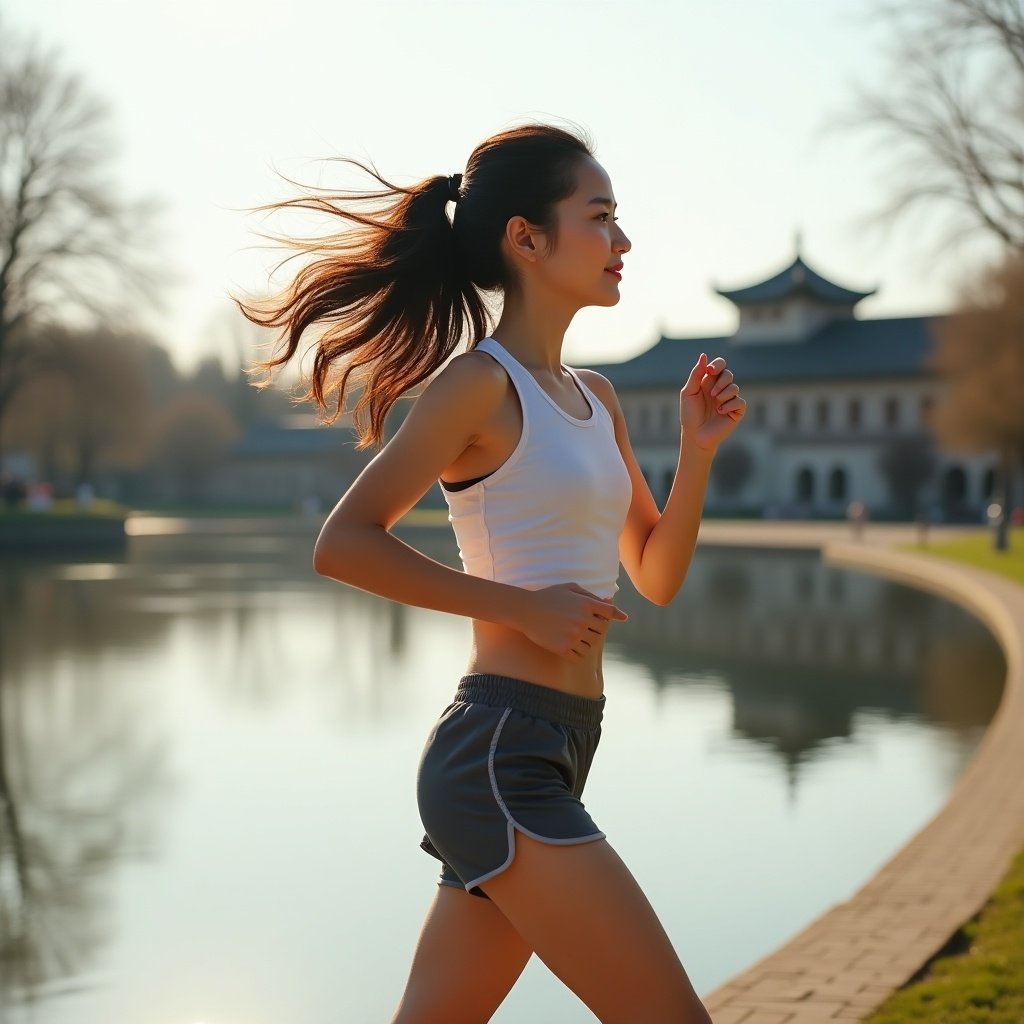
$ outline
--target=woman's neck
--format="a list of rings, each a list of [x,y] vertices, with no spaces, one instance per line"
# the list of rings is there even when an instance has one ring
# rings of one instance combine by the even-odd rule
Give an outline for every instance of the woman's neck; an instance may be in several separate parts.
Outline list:
[[[549,372],[553,376],[561,378],[561,353],[565,333],[577,310],[553,307],[551,303],[520,296],[506,300],[502,313],[491,335],[521,363],[533,370]]]

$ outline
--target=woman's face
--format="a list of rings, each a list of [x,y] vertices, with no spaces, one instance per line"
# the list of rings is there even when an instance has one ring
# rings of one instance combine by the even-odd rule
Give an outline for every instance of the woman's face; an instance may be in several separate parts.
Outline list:
[[[552,252],[543,251],[540,259],[528,269],[534,282],[555,298],[564,299],[577,308],[590,305],[611,306],[618,303],[623,255],[631,249],[631,242],[616,223],[614,195],[608,175],[595,160],[586,156],[577,167],[577,191],[556,205],[556,228]]]

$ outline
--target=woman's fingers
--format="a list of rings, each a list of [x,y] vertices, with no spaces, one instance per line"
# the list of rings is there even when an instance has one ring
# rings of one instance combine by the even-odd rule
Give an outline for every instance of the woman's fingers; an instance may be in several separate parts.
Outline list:
[[[537,595],[537,615],[524,622],[522,631],[537,644],[568,659],[585,657],[587,653],[607,631],[609,621],[624,620],[629,617],[613,605],[611,597],[603,598],[574,582],[546,587]]]
[[[717,395],[726,389],[726,387],[731,385],[734,379],[734,375],[731,370],[724,369],[719,375],[710,393],[712,397]]]
[[[572,590],[591,598],[597,603],[591,607],[592,614],[606,621],[612,619],[623,621],[628,620],[628,615],[616,607],[612,602],[612,598],[602,599],[592,592],[587,590],[577,583],[573,582],[568,585]]]
[[[623,621],[628,620],[628,615],[610,603],[610,599],[595,606],[592,610],[592,614],[606,622],[612,619]]]

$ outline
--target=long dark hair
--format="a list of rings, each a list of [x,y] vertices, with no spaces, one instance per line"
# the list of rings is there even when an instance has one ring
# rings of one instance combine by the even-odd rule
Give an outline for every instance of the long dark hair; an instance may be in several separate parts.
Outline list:
[[[332,195],[309,189],[309,194],[256,208],[260,211],[294,209],[323,211],[353,224],[341,233],[311,240],[269,236],[301,254],[315,257],[280,294],[255,302],[235,301],[247,319],[262,326],[282,329],[272,357],[254,364],[269,374],[257,387],[268,386],[273,369],[291,361],[307,328],[321,326],[308,388],[301,400],[315,400],[324,421],[332,424],[341,414],[351,373],[362,390],[353,414],[360,450],[383,442],[385,416],[401,395],[430,377],[451,355],[466,334],[472,346],[490,331],[486,293],[513,293],[518,284],[502,256],[501,243],[508,220],[517,214],[547,233],[548,247],[555,245],[555,205],[576,190],[576,165],[594,151],[587,135],[544,124],[530,124],[500,132],[475,147],[462,176],[436,175],[410,187],[395,186],[358,160],[343,159],[373,176],[386,190]],[[453,184],[459,191],[451,220],[447,212]],[[366,202],[376,205],[362,214],[353,206]],[[327,406],[334,395],[333,413]]]

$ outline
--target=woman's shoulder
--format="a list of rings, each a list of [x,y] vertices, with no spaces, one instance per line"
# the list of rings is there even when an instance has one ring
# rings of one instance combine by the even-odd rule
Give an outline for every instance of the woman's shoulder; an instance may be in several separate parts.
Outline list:
[[[497,397],[503,394],[507,380],[507,373],[499,362],[482,350],[472,349],[453,356],[445,365],[435,379],[446,376],[449,386],[482,388],[491,392]]]
[[[485,415],[497,408],[506,395],[507,377],[501,365],[482,351],[471,350],[453,356],[433,376],[416,397],[418,405],[425,405],[440,412],[450,411],[456,402],[469,413],[471,407],[479,415]]]

